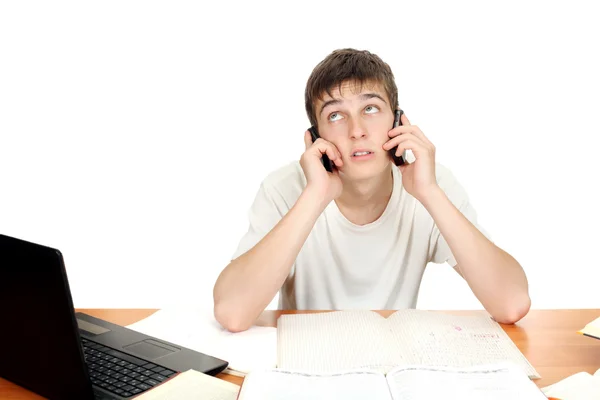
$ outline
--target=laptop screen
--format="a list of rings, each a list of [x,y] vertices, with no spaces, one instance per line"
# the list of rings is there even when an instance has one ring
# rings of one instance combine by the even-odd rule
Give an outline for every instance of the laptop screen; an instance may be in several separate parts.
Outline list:
[[[93,399],[94,395],[85,365],[75,320],[72,299],[61,253],[57,250],[6,236],[0,235],[0,348],[0,376],[45,397],[52,399]]]

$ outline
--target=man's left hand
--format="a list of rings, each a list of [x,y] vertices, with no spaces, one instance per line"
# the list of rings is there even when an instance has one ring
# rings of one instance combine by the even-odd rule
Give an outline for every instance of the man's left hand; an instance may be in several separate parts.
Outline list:
[[[409,164],[405,159],[405,164],[399,166],[402,176],[402,182],[405,189],[410,194],[422,203],[431,193],[440,190],[436,180],[435,167],[435,147],[416,125],[412,125],[404,113],[401,117],[402,125],[390,130],[388,134],[391,139],[382,146],[387,151],[398,145],[395,155],[400,156],[406,150],[412,150],[416,160]]]

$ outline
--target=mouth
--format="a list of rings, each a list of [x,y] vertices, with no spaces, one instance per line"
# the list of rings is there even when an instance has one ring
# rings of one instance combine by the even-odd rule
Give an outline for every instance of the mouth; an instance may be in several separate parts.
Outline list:
[[[373,152],[368,150],[358,150],[360,151],[355,151],[350,155],[353,157],[362,157],[367,156],[373,154]]]

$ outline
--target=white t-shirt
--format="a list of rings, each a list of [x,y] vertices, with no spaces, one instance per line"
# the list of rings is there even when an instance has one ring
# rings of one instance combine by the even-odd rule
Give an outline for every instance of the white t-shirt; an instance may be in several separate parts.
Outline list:
[[[446,262],[454,268],[456,262],[447,244],[430,215],[420,202],[408,193],[402,185],[401,173],[398,168],[393,168],[393,189],[391,197],[382,215],[374,222],[364,225],[356,225],[345,218],[333,200],[318,219],[302,248],[284,284],[281,288],[278,308],[305,310],[309,309],[328,310],[353,309],[392,309],[415,308],[420,285],[427,262],[440,263]],[[249,229],[240,242],[232,258],[237,258],[255,245],[274,227],[296,202],[306,185],[306,179],[299,162],[294,162],[270,173],[263,182],[249,211]],[[489,236],[477,223],[475,210],[470,205],[466,192],[447,168],[436,162],[436,181],[451,201],[484,235]]]

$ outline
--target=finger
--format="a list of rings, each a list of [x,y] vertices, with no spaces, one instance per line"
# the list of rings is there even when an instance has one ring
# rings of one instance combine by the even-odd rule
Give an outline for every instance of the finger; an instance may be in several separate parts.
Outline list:
[[[312,145],[312,138],[310,133],[307,129],[305,132],[304,139],[305,146],[305,150],[308,150]]]
[[[332,143],[319,138],[314,143],[312,146],[315,150],[314,154],[320,157],[324,154],[326,154],[332,162],[339,166],[343,164],[341,157],[341,153],[337,149]]]
[[[327,146],[327,154],[332,162],[334,162],[335,165],[339,167],[343,165],[342,157],[341,154],[336,147],[336,146],[329,142],[326,142]]]
[[[341,154],[333,143],[332,143],[320,138],[315,141],[314,145],[318,150],[322,154],[327,154],[330,159],[332,160],[341,158]]]
[[[336,164],[336,166],[340,167],[343,166],[343,162],[341,158],[342,157],[339,157],[332,161]]]
[[[343,163],[342,159],[342,155],[341,153],[333,143],[329,142],[326,141],[326,145],[327,144],[329,149],[335,154],[335,157],[331,160],[334,161],[336,165],[341,166]]]
[[[412,139],[408,139],[410,140],[406,140],[399,144],[394,154],[399,157],[407,150],[411,150],[416,158],[418,159],[427,153],[427,149],[422,143]]]
[[[337,149],[332,145],[328,145],[325,152],[330,159],[336,166],[340,167],[344,164],[342,160],[341,155]]]
[[[386,151],[394,147],[407,140],[412,140],[418,143],[422,146],[425,147],[429,147],[423,141],[412,133],[404,133],[391,139],[384,144],[383,147]]]
[[[424,134],[415,124],[410,126],[400,126],[388,132],[388,136],[392,138],[408,134],[411,134],[418,138],[431,149],[435,151],[435,147]]]
[[[401,125],[395,128],[394,128],[388,132],[388,136],[392,137],[407,133],[410,133],[414,131],[415,126],[401,126]]]
[[[413,128],[412,133],[413,134],[431,147],[433,148],[434,147],[433,145],[420,129],[418,126],[414,125],[416,126],[410,126]]]
[[[402,125],[406,126],[410,126],[411,125],[410,122],[407,117],[405,113],[402,113],[401,118]]]

